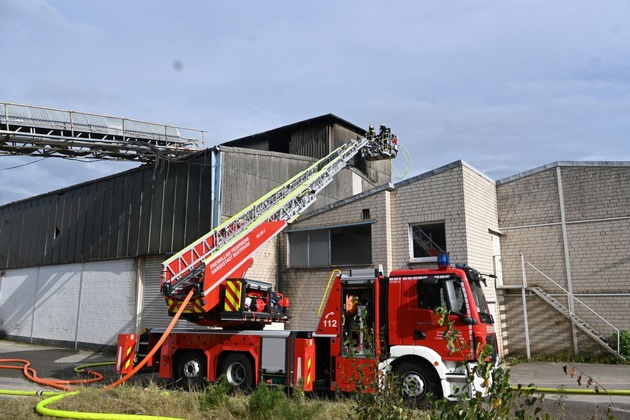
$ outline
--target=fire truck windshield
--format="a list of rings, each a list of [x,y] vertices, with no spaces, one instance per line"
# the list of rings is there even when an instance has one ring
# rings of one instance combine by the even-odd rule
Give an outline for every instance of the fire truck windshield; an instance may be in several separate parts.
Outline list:
[[[480,317],[480,321],[487,324],[493,324],[493,319],[489,311],[487,302],[480,284],[477,282],[470,282],[470,285],[476,307]]]

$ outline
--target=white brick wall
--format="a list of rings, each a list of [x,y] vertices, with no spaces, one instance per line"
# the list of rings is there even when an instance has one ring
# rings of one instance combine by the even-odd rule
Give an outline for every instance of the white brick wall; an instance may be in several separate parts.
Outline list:
[[[37,342],[51,342],[63,344],[85,343],[97,346],[116,346],[118,333],[135,331],[136,295],[136,264],[134,260],[113,260],[90,263],[49,266],[45,267],[13,270],[7,270],[0,279],[0,331],[14,338]]]
[[[620,329],[630,329],[630,319],[626,315],[630,306],[630,206],[630,167],[601,165],[561,165],[559,167],[563,195],[569,260],[573,293],[597,313]],[[500,228],[505,234],[501,239],[503,262],[504,284],[522,285],[521,255],[565,289],[569,288],[567,274],[557,168],[556,166],[498,185],[497,193]],[[533,352],[539,351],[548,353],[573,352],[573,344],[570,322],[549,305],[536,296],[529,296],[528,300],[530,319],[530,336]],[[525,353],[520,295],[506,291],[505,302],[506,320],[505,343],[509,343],[509,353]],[[612,337],[612,328],[590,311],[576,302],[575,307],[576,314],[597,329],[603,336]],[[541,286],[546,292],[558,294],[558,299],[566,302],[561,290],[546,278],[532,269],[527,269],[527,277],[529,286]],[[591,339],[578,330],[578,347],[581,352],[600,350]]]
[[[73,265],[41,267],[38,276],[35,302],[33,336],[45,340],[56,340],[68,342],[73,342],[75,337],[78,313],[79,294],[81,287],[81,264],[71,264]],[[102,323],[104,317],[100,314]]]

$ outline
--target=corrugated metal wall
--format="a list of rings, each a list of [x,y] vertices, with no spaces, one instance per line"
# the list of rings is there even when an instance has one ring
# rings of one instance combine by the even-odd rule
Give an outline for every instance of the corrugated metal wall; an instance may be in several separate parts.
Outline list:
[[[106,178],[4,206],[0,208],[0,269],[14,268],[162,254],[178,250],[210,229],[211,217],[211,195],[212,175],[209,152],[187,162],[164,164],[158,167],[146,166]]]
[[[291,133],[290,153],[298,155],[314,157],[319,159],[325,156],[335,149],[363,134],[337,124],[331,124],[327,125],[313,125],[302,127]],[[391,167],[389,161],[374,161],[366,162],[359,154],[348,163],[357,168],[372,181],[377,185],[380,185],[391,181]]]
[[[186,162],[144,166],[127,172],[0,207],[0,269],[40,266],[142,256],[162,255],[179,250],[210,230],[213,213],[213,184],[212,151],[209,150]],[[257,137],[244,141],[247,147],[271,147],[272,143],[278,143],[278,149],[287,149],[294,155],[288,158],[285,150],[280,153],[222,146],[221,155],[225,161],[216,169],[221,171],[221,196],[216,196],[215,208],[220,209],[220,216],[231,216],[273,188],[281,184],[319,158],[358,135],[356,131],[329,121],[295,126],[276,132],[277,138]],[[352,195],[352,178],[349,171],[343,171],[319,196],[313,209]],[[389,162],[366,162],[357,157],[355,166],[377,185],[389,181]]]
[[[331,150],[329,140],[330,125],[326,125],[322,126],[310,125],[299,129],[291,133],[291,140],[289,146],[289,153],[303,156],[307,156],[320,159],[329,154]]]
[[[266,152],[248,149],[226,147],[222,147],[222,163],[221,210],[222,216],[231,216],[243,209],[272,189],[284,183],[296,174],[314,163],[313,159],[297,156],[287,159],[285,155],[273,152]]]
[[[354,131],[344,127],[337,124],[333,124],[331,130],[331,151],[339,147],[351,140],[356,139],[358,135],[363,136],[366,134],[364,133],[357,133]]]
[[[326,115],[300,123],[298,123],[230,142],[227,144],[232,147],[287,153],[319,159],[327,155],[333,150],[348,142],[366,134],[360,128],[344,121],[332,115]],[[380,185],[391,181],[391,167],[389,161],[373,161],[367,162],[358,156],[349,163],[358,169],[374,183]]]
[[[299,128],[292,132],[289,153],[294,154],[312,157],[319,159],[327,155],[335,149],[363,134],[349,129],[337,124],[327,124],[325,125],[310,125]]]
[[[272,152],[265,152],[247,149],[222,147],[222,171],[221,202],[221,214],[224,219],[237,213],[272,189],[284,183],[296,174],[313,164],[315,159],[297,156],[287,159],[285,155]],[[349,169],[344,169],[335,177],[329,185],[320,192],[315,203],[310,207],[309,211],[322,207],[353,195],[353,172]]]

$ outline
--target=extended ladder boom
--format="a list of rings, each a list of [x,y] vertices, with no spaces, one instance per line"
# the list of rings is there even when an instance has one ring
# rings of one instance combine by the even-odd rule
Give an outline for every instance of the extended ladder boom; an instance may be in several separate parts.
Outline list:
[[[391,159],[396,156],[398,148],[396,136],[391,134],[388,128],[382,125],[377,135],[371,126],[366,137],[348,142],[295,176],[281,186],[274,189],[251,205],[165,261],[163,262],[162,281],[162,291],[167,298],[170,312],[176,312],[179,303],[193,287],[196,292],[196,297],[188,312],[188,319],[194,321],[196,317],[202,318],[219,303],[219,287],[225,279],[236,274],[242,276],[251,263],[251,255],[265,243],[274,237],[313,203],[318,193],[331,182],[334,176],[344,168],[348,161],[360,151],[366,160]]]

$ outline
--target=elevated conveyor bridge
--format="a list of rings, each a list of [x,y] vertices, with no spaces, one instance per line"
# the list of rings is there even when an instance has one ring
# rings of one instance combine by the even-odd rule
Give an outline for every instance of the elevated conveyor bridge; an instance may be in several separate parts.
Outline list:
[[[46,157],[79,158],[144,162],[152,162],[157,159],[176,160],[190,155],[204,149],[204,131],[146,122],[132,119],[4,102],[0,102],[0,154]]]

